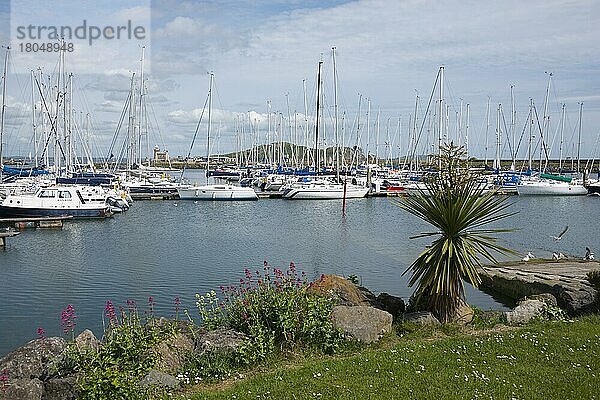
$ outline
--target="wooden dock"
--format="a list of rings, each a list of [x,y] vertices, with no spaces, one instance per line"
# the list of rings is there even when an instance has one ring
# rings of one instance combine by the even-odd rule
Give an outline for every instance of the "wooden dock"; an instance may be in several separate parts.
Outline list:
[[[5,227],[10,226],[20,230],[34,228],[62,228],[65,221],[70,220],[74,217],[70,215],[65,215],[63,216],[35,217],[28,217],[6,218],[0,219],[0,225]]]
[[[492,294],[496,293],[515,300],[536,294],[551,293],[557,298],[559,306],[564,309],[571,315],[577,315],[591,311],[595,304],[597,292],[591,285],[587,279],[587,273],[594,270],[600,270],[600,263],[596,261],[573,260],[534,260],[527,262],[522,261],[509,263],[502,263],[495,266],[485,266],[479,270],[482,281],[480,288],[484,291]]]

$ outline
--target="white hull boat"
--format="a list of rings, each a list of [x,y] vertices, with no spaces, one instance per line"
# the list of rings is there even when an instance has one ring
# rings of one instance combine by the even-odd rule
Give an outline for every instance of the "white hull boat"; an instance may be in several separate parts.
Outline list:
[[[571,196],[584,195],[588,194],[588,190],[581,184],[576,183],[551,180],[541,180],[520,181],[522,182],[517,185],[517,191],[519,195],[537,195],[560,196]]]
[[[217,185],[188,186],[188,187],[183,186],[178,188],[177,191],[181,200],[215,200],[213,201],[241,200],[245,201],[252,200],[258,200],[258,196],[252,188],[229,185]]]
[[[53,186],[55,187],[42,188],[38,189],[34,194],[10,195],[0,203],[0,217],[11,218],[41,217],[56,216],[71,216],[74,218],[104,218],[111,215],[109,207],[104,201],[97,201],[97,196],[90,194],[87,187],[67,186]]]
[[[331,183],[324,181],[315,181],[317,182],[295,183],[282,188],[283,193],[282,197],[285,199],[343,199],[344,197],[348,199],[353,198],[362,198],[366,196],[369,190],[368,188],[350,184],[347,184],[344,191],[344,184]]]

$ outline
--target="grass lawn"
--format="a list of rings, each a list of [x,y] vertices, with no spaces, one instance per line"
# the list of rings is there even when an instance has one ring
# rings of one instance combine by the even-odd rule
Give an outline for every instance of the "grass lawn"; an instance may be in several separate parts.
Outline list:
[[[333,357],[316,357],[290,361],[287,366],[270,367],[270,371],[251,373],[246,379],[225,382],[215,386],[195,386],[182,398],[189,399],[464,399],[600,399],[600,316],[589,316],[570,322],[553,322],[535,323],[519,329],[495,330],[489,333],[473,335],[460,330],[423,328],[407,333],[402,337],[393,335],[374,347],[353,354]]]

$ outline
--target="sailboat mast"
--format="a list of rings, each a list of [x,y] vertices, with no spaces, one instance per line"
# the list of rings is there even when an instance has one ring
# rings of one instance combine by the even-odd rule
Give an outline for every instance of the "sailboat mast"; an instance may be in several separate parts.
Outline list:
[[[319,116],[320,112],[321,82],[321,72],[323,61],[319,61],[318,65],[317,80],[317,85],[316,108],[315,133],[315,148],[314,146],[315,154],[314,152],[315,160],[315,173],[316,175],[319,167],[318,143],[319,137]]]
[[[3,72],[3,83],[2,94],[2,103],[0,111],[0,183],[2,182],[3,174],[3,166],[4,168],[3,159],[3,140],[5,121],[6,95],[6,90],[8,62],[9,57],[10,47],[6,48],[4,63]]]
[[[487,101],[486,114],[486,122],[485,143],[485,152],[484,156],[485,158],[484,162],[485,166],[487,166],[488,160],[488,142],[490,123],[490,104],[491,100],[489,96],[488,97]]]
[[[511,170],[514,171],[516,166],[516,114],[514,96],[514,85],[512,84],[510,85],[511,107],[511,122],[512,144],[512,161]]]
[[[335,162],[336,178],[336,182],[339,182],[340,174],[339,176],[340,170],[339,144],[338,118],[338,108],[337,97],[338,95],[337,78],[336,62],[335,53],[336,48],[335,45],[332,49],[333,78],[334,86],[334,124],[335,146]]]
[[[138,132],[137,133],[137,153],[138,158],[137,162],[141,167],[142,163],[142,130],[143,118],[142,114],[144,110],[143,111],[144,81],[144,66],[145,46],[142,46],[142,49],[140,63],[140,76],[139,99],[138,107],[139,109],[139,115],[137,123]]]
[[[468,102],[466,105],[466,120],[465,141],[465,145],[467,161],[469,158],[469,137],[470,117],[470,105]]]
[[[211,71],[210,76],[208,99],[209,99],[208,106],[208,115],[207,138],[207,150],[206,148],[207,153],[206,160],[207,158],[206,169],[206,174],[207,180],[209,175],[210,157],[210,135],[212,120],[212,90],[214,75]]]
[[[531,171],[532,169],[532,145],[533,135],[532,133],[534,121],[533,112],[533,100],[534,99],[530,98],[529,115],[530,115],[529,132],[528,153],[528,170]]]
[[[561,121],[560,135],[559,160],[559,173],[562,172],[563,158],[564,133],[565,108],[565,103],[562,104]]]
[[[501,108],[501,104],[498,105],[497,113],[497,117],[496,138],[496,151],[495,155],[494,164],[493,166],[495,170],[500,170],[500,151],[501,145],[500,140],[501,134],[500,130]]]
[[[582,121],[582,114],[583,102],[580,103],[579,118],[578,138],[577,157],[577,173],[581,172],[580,171],[580,155],[581,141]]]
[[[444,112],[443,97],[444,75],[444,66],[440,66],[439,73],[440,77],[439,100],[439,121],[438,144],[438,167],[441,171],[441,155],[443,128],[443,116]]]

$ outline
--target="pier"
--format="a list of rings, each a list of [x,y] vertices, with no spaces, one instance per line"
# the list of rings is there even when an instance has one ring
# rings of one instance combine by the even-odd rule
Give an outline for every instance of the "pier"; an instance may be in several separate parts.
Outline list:
[[[559,306],[564,309],[571,315],[577,315],[591,311],[596,300],[597,292],[586,278],[589,271],[600,270],[600,263],[596,261],[573,260],[538,260],[527,262],[522,261],[509,263],[502,263],[495,266],[484,266],[479,270],[482,281],[480,288],[484,291],[490,293],[497,293],[515,300],[528,296],[544,293],[550,293],[556,297]]]
[[[70,215],[65,215],[63,216],[35,217],[30,217],[4,218],[0,219],[0,226],[5,226],[3,227],[11,226],[16,229],[45,228],[62,228],[64,224],[64,221],[69,220],[74,217]]]

